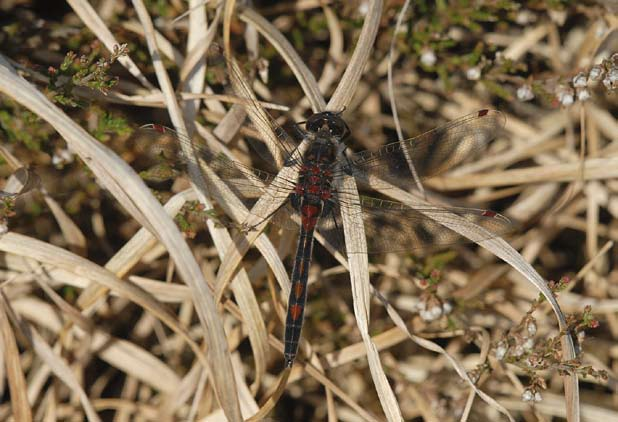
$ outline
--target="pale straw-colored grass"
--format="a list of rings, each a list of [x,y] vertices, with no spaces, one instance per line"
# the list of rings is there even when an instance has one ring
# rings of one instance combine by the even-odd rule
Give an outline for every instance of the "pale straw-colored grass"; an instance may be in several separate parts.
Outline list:
[[[115,409],[116,420],[235,420],[268,418],[283,394],[307,399],[328,420],[399,420],[417,417],[441,421],[431,377],[441,371],[451,376],[445,388],[456,384],[464,391],[461,421],[483,416],[514,420],[525,411],[527,419],[608,420],[618,417],[605,403],[580,400],[578,378],[571,370],[561,377],[562,395],[555,374],[543,373],[553,386],[535,406],[522,402],[522,368],[496,360],[491,350],[505,319],[515,326],[540,292],[547,301],[535,315],[542,336],[555,336],[568,325],[562,310],[580,313],[586,304],[607,317],[613,340],[618,334],[614,321],[618,303],[610,296],[610,252],[618,234],[613,224],[600,222],[601,207],[618,214],[616,191],[618,121],[602,104],[591,102],[557,110],[542,110],[534,120],[507,113],[506,133],[496,150],[447,174],[423,182],[429,191],[468,191],[471,203],[513,198],[504,214],[521,221],[538,220],[507,242],[460,217],[432,211],[425,198],[372,179],[364,181],[381,194],[406,204],[481,246],[477,251],[458,249],[470,267],[444,270],[454,299],[486,301],[496,314],[469,315],[466,329],[425,330],[428,324],[402,315],[414,311],[419,289],[404,288],[394,299],[370,283],[370,276],[383,277],[387,286],[411,281],[401,258],[387,256],[386,263],[370,264],[367,254],[351,253],[345,258],[319,235],[315,236],[339,265],[324,269],[316,262],[311,278],[323,282],[350,273],[352,308],[339,301],[346,317],[347,344],[323,348],[327,334],[318,339],[304,336],[299,357],[292,370],[279,371],[283,348],[281,324],[291,283],[284,262],[294,238],[265,231],[268,222],[257,219],[286,200],[272,186],[250,211],[185,142],[181,146],[188,161],[190,189],[177,193],[162,207],[132,167],[87,132],[16,72],[16,64],[0,55],[0,92],[50,124],[89,168],[97,181],[141,228],[102,265],[83,257],[90,239],[44,188],[44,198],[70,251],[31,236],[9,232],[0,237],[0,250],[5,254],[0,315],[4,376],[10,389],[11,404],[0,407],[0,416],[22,421],[67,414],[99,421],[102,409]],[[396,89],[405,79],[389,54],[378,64],[372,54],[384,15],[382,1],[369,0],[363,23],[351,43],[331,5],[310,1],[296,1],[290,11],[322,8],[329,36],[328,55],[320,76],[314,75],[278,24],[253,9],[243,9],[232,1],[204,5],[202,0],[190,0],[187,26],[159,32],[141,0],[132,1],[135,19],[120,23],[147,46],[157,83],[149,82],[129,53],[118,60],[134,79],[106,96],[79,89],[75,91],[105,103],[165,109],[177,134],[188,140],[196,133],[231,157],[236,153],[227,143],[239,135],[261,137],[277,161],[280,179],[295,179],[298,168],[285,166],[266,109],[288,109],[299,120],[310,111],[352,111],[378,96],[364,80],[370,70],[390,81],[384,90],[400,113],[375,118],[386,128],[396,127],[400,137],[406,100]],[[294,104],[281,105],[268,97],[278,88],[250,82],[241,70],[235,50],[238,23],[243,21],[247,52],[259,55],[260,44],[268,43],[290,68],[304,95]],[[549,244],[566,228],[586,234],[586,263],[582,268],[564,267],[576,274],[568,290],[579,285],[598,293],[595,297],[567,290],[556,299],[535,267],[561,259]],[[215,203],[234,221],[256,227],[246,235],[206,221],[214,249],[207,258],[191,249],[172,219],[188,201],[196,200],[210,210]],[[561,61],[555,23],[551,21],[531,26],[516,37],[505,34],[486,34],[483,39],[504,47],[504,56],[516,61],[530,54],[543,57],[558,67]],[[426,79],[418,83],[418,100],[446,121],[487,106],[487,92],[456,89],[443,99]],[[205,84],[207,51],[221,38],[235,95],[214,94]],[[109,51],[122,42],[86,0],[69,0],[72,10]],[[130,302],[141,311],[134,333],[114,333],[96,325],[99,315],[125,309]],[[367,250],[360,211],[344,208],[343,220],[347,250]],[[578,66],[590,66],[601,43],[589,29],[577,53]],[[158,263],[169,253],[165,282],[134,274],[136,267]],[[91,385],[83,385],[88,362],[95,357],[107,365]],[[501,381],[472,380],[469,372],[478,365],[489,365]],[[615,383],[611,364],[593,352],[584,356],[584,364],[607,370]],[[102,394],[113,374],[123,374],[123,384],[114,399]],[[570,336],[562,336],[562,361],[574,359],[577,352]],[[462,336],[476,332],[479,353],[465,352]],[[73,304],[57,294],[58,286],[73,286],[79,293]],[[412,339],[415,354],[398,360],[394,349]],[[166,37],[168,31],[186,31],[186,46]],[[18,192],[23,179],[16,173],[3,190]],[[347,192],[358,192],[351,176],[336,181]],[[381,315],[383,329],[376,334],[369,309]],[[14,170],[21,164],[4,146],[1,152]],[[607,33],[617,34],[618,18],[606,17]],[[251,247],[261,254],[253,267],[245,265]],[[179,70],[175,86],[163,57]],[[509,302],[490,297],[492,289],[498,284],[496,295],[508,294]],[[268,281],[272,298],[264,300],[262,287]],[[198,121],[202,116],[217,125],[205,128]],[[139,340],[154,332],[156,345]],[[33,81],[45,82],[45,77],[29,71]],[[587,378],[587,382],[608,386],[606,381]],[[574,149],[579,141],[587,141],[581,153]],[[170,282],[177,271],[184,284]],[[215,9],[208,21],[203,7]],[[307,145],[304,141],[294,153],[301,154]],[[443,348],[435,339],[450,340]],[[245,338],[250,346],[238,348]],[[243,124],[247,115],[253,127]]]

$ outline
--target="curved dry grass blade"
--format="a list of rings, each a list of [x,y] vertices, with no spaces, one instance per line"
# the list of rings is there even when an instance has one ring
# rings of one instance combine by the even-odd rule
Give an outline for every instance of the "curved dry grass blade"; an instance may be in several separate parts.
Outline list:
[[[98,15],[92,6],[86,0],[67,0],[68,3],[86,26],[90,29],[93,34],[99,38],[110,52],[113,52],[115,47],[120,44],[103,21]],[[119,56],[118,60],[142,85],[150,89],[154,89],[154,87],[141,72],[139,68],[129,56]]]
[[[207,306],[203,298],[210,294],[199,268],[186,243],[173,222],[147,188],[142,180],[129,166],[106,147],[95,140],[84,130],[72,121],[43,95],[9,68],[8,64],[0,55],[0,90],[47,121],[61,134],[71,147],[90,168],[97,178],[136,219],[159,237],[170,253],[176,263],[182,277],[194,290],[197,298],[196,307],[204,325],[209,343],[213,367],[217,367],[224,378],[225,368],[231,369],[224,331],[211,298]],[[226,393],[218,391],[222,404],[231,415],[240,414],[233,384],[227,379],[214,384],[215,390],[223,389]],[[225,403],[229,399],[233,403]]]
[[[43,271],[37,270],[37,274],[42,273],[36,279],[38,284],[59,308],[66,319],[70,320],[84,331],[75,330],[76,338],[83,338],[87,332],[91,337],[89,344],[90,350],[97,351],[97,356],[111,365],[159,390],[171,393],[178,387],[180,381],[177,375],[164,363],[150,353],[130,342],[114,338],[107,333],[97,329],[91,322],[69,304],[41,279],[50,280]]]
[[[368,330],[369,310],[369,276],[367,254],[353,254],[348,256],[353,297],[354,311],[360,333],[367,350],[367,356],[371,374],[383,409],[389,421],[398,421],[403,419],[394,393],[388,382],[380,361],[377,349],[373,343]],[[370,2],[369,10],[352,57],[342,78],[327,106],[328,110],[343,110],[350,102],[372,50],[381,18],[382,4],[380,0]],[[366,250],[366,241],[359,205],[346,210],[342,214],[346,246],[353,250]],[[357,199],[359,199],[355,181],[346,175],[340,182],[345,191],[354,192]],[[360,200],[354,202],[360,203]]]
[[[322,111],[327,107],[314,76],[290,43],[279,30],[255,11],[249,8],[245,8],[239,15],[240,19],[255,26],[259,31],[277,50],[290,67],[308,99],[314,112]]]
[[[188,332],[180,326],[173,315],[150,295],[132,283],[120,280],[108,271],[89,261],[63,249],[29,237],[9,232],[0,237],[0,250],[13,254],[23,256],[64,270],[78,277],[83,277],[101,284],[134,302],[144,308],[149,310],[171,329],[185,339],[189,345],[202,361],[206,361],[198,346],[191,338]]]
[[[370,3],[368,12],[365,19],[361,33],[353,54],[344,74],[341,79],[327,106],[327,110],[340,111],[344,109],[350,103],[371,53],[378,29],[382,13],[382,8],[383,4],[381,0],[373,0]]]
[[[439,216],[434,214],[429,210],[422,210],[421,212],[430,218],[439,222],[455,232],[473,241],[507,263],[526,278],[544,296],[551,306],[558,320],[560,329],[565,332],[569,332],[565,317],[560,308],[559,304],[543,279],[524,258],[503,239],[496,237],[491,237],[489,232],[481,227],[471,223],[466,224],[464,219],[458,223],[456,218],[452,220],[444,220]],[[572,417],[575,422],[579,417],[579,398],[577,377],[574,373],[565,377],[565,393]],[[397,189],[380,189],[375,182],[370,185],[381,193],[404,203],[412,208],[420,210],[419,206],[427,206],[427,203],[404,191]],[[568,334],[562,337],[563,359],[567,360],[576,359],[576,353],[572,338]]]
[[[325,65],[322,73],[318,81],[319,88],[322,93],[327,92],[335,81],[339,76],[343,69],[340,65],[343,59],[343,55],[344,39],[341,25],[336,15],[328,5],[322,5],[330,35],[329,60]]]
[[[209,363],[210,374],[213,378],[213,386],[220,404],[228,418],[234,421],[242,419],[229,351],[227,349],[227,343],[221,320],[217,312],[214,300],[210,291],[203,281],[196,283],[185,278],[186,283],[195,289],[196,297],[194,303],[206,331],[206,337],[209,348],[209,354],[212,359]],[[181,135],[186,136],[187,132],[180,110],[176,100],[171,82],[159,55],[154,35],[154,29],[149,15],[141,0],[133,0],[140,21],[144,27],[146,39],[157,77],[164,95],[170,117],[176,129]],[[203,179],[196,163],[190,163],[188,170],[192,181],[200,187],[198,194],[202,203],[208,204],[206,197],[202,192],[207,192]],[[185,151],[190,158],[192,151]],[[203,280],[201,275],[194,280]]]
[[[181,76],[181,84],[186,85],[190,93],[200,93],[204,90],[206,70],[206,64],[205,53],[215,34],[216,22],[208,28],[207,16],[204,8],[199,8],[199,3],[201,0],[190,1],[189,6],[190,13],[189,18],[189,28],[187,40],[187,51],[191,51],[203,46],[204,50],[195,55],[191,66],[187,67],[187,60],[183,64],[183,69],[186,73]],[[199,110],[200,100],[184,102],[183,115],[185,121],[190,122],[194,120]],[[204,28],[207,28],[205,36],[200,36]]]
[[[20,321],[11,308],[7,299],[4,294],[0,292],[1,299],[3,307],[15,325],[19,326],[24,335],[30,342],[34,351],[48,366],[59,379],[78,396],[88,419],[92,421],[101,421],[93,407],[87,395],[79,383],[69,365],[60,357],[56,354],[38,333],[35,328],[22,321]]]
[[[396,398],[390,386],[380,362],[378,350],[372,340],[368,330],[369,322],[370,297],[369,288],[368,255],[364,254],[350,254],[348,258],[349,263],[354,312],[359,330],[367,351],[367,357],[371,373],[381,405],[389,421],[398,421],[403,420]],[[342,208],[342,216],[346,247],[352,250],[367,250],[364,231],[356,228],[363,228],[363,223],[359,204],[353,204],[349,207]],[[337,180],[337,189],[358,194],[355,181],[350,175]]]
[[[23,369],[21,365],[19,351],[17,345],[16,338],[9,322],[7,305],[4,294],[0,293],[0,343],[3,365],[6,366],[6,379],[8,382],[11,400],[11,409],[13,417],[18,421],[23,421],[27,422],[32,420],[32,414],[28,400],[26,384]]]
[[[254,415],[247,419],[247,422],[257,422],[263,420],[270,412],[273,409],[283,393],[287,384],[288,379],[291,373],[292,368],[285,368],[278,381],[276,389],[266,401]]]
[[[199,80],[202,86],[205,78],[196,78],[197,73],[205,73],[205,55],[214,39],[223,8],[221,3],[217,8],[216,14],[209,26],[206,25],[206,17],[204,12],[199,12],[197,6],[191,8],[189,34],[187,41],[187,47],[188,53],[180,71],[180,79],[181,85],[188,79],[194,79]],[[203,86],[202,89],[191,89],[190,91],[194,93],[198,93],[203,91]],[[205,26],[208,28],[203,36],[198,36]],[[196,71],[195,66],[197,66],[204,69],[199,72]],[[199,19],[194,18],[199,14]],[[196,3],[192,1],[190,4]]]
[[[374,291],[385,307],[391,319],[395,324],[401,330],[413,341],[420,346],[428,350],[441,354],[448,360],[450,364],[460,377],[467,382],[477,395],[489,405],[503,414],[508,417],[511,422],[514,422],[515,420],[506,409],[491,397],[478,388],[474,382],[470,378],[464,366],[454,358],[445,350],[437,344],[421,337],[416,336],[411,333],[403,320],[392,306],[375,290]]]

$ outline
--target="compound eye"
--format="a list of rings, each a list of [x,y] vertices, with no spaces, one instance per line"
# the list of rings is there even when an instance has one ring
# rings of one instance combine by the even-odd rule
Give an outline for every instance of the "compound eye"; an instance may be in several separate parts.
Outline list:
[[[343,137],[347,130],[346,126],[344,125],[346,124],[341,121],[337,121],[331,120],[329,123],[329,130],[331,134],[332,135],[336,137]]]
[[[306,121],[306,122],[305,126],[308,131],[313,132],[317,132],[321,129],[325,122],[325,118],[320,114],[316,114],[312,116]]]

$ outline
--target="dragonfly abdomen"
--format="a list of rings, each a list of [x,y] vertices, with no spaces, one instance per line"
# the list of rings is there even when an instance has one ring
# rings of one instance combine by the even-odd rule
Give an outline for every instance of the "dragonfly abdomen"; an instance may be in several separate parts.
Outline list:
[[[298,349],[299,341],[303,323],[305,306],[307,297],[307,286],[310,262],[312,253],[314,228],[320,215],[322,208],[321,204],[307,203],[303,200],[301,204],[302,226],[300,232],[291,280],[292,284],[288,301],[288,307],[286,319],[284,339],[284,356],[286,367],[291,367],[295,359]]]

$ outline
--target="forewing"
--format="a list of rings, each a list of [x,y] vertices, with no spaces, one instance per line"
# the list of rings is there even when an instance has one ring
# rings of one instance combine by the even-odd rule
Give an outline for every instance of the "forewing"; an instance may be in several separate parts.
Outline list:
[[[139,129],[142,133],[147,134],[155,140],[150,146],[151,152],[160,157],[173,168],[180,166],[184,168],[194,161],[193,157],[184,156],[183,151],[190,149],[178,147],[180,143],[186,143],[195,153],[196,164],[201,167],[206,166],[227,184],[249,209],[261,197],[265,195],[289,195],[293,190],[295,185],[294,181],[290,181],[279,178],[275,180],[275,176],[267,172],[247,166],[229,157],[222,151],[217,152],[204,143],[194,142],[180,135],[174,130],[161,125],[149,124]],[[270,215],[258,215],[262,218],[268,218]]]
[[[440,174],[459,164],[467,158],[471,158],[483,151],[488,143],[496,136],[505,124],[505,118],[500,112],[493,110],[481,110],[448,123],[416,137],[385,145],[375,151],[363,151],[352,155],[348,160],[348,164],[342,166],[343,170],[362,180],[366,180],[370,176],[375,176],[405,190],[414,185],[414,180],[410,165],[413,165],[419,177],[423,179]]]

